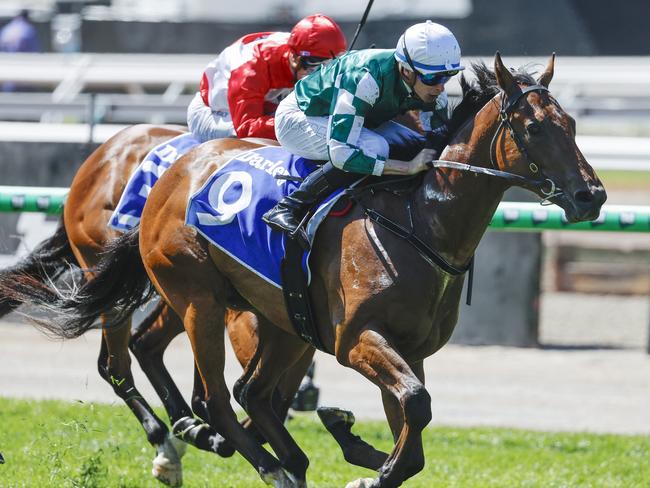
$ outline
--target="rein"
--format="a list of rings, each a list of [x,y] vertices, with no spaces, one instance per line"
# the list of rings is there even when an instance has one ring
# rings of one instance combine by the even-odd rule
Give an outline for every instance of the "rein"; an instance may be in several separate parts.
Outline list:
[[[538,181],[515,174],[500,170],[471,165],[470,164],[443,160],[434,160],[428,164],[429,167],[434,168],[448,168],[478,174],[482,174],[499,178],[506,180],[514,184],[534,191],[540,188]]]

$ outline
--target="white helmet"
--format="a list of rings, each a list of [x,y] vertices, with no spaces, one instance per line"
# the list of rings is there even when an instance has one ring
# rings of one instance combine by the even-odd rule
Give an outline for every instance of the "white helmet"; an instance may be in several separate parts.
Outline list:
[[[448,28],[428,20],[424,23],[416,24],[408,28],[399,39],[396,47],[395,58],[410,69],[414,69],[423,74],[429,74],[448,71],[462,70],[465,68],[460,63],[461,54],[460,47],[455,37]]]

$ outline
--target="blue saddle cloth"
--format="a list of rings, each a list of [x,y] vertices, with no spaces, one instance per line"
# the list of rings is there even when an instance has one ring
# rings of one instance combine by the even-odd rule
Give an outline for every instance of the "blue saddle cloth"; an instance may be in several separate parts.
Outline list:
[[[208,178],[200,190],[190,197],[185,219],[186,224],[193,227],[210,242],[247,268],[276,287],[282,288],[280,265],[285,253],[285,234],[273,230],[262,221],[261,216],[276,204],[280,199],[294,191],[300,182],[276,178],[276,176],[305,177],[317,167],[314,162],[294,155],[280,147],[263,147],[243,153],[228,161]],[[339,190],[329,197],[319,208],[309,225],[310,240],[314,236],[317,225],[313,221],[322,221],[343,190]],[[304,253],[302,265],[309,276],[307,264],[308,254]]]
[[[149,152],[130,177],[118,204],[109,221],[109,227],[124,232],[128,231],[139,224],[143,209],[147,198],[153,186],[167,169],[177,160],[191,149],[201,143],[189,133],[184,133],[169,140],[157,146]]]
[[[167,169],[179,158],[200,143],[191,133],[184,133],[153,148],[131,175],[124,192],[108,224],[111,228],[124,232],[130,230],[139,224],[146,200],[153,186]],[[271,178],[276,174],[287,174],[303,177],[316,168],[312,163],[300,158],[295,158],[282,148],[270,147],[261,150],[251,151],[264,158],[267,150],[271,166],[255,162],[250,164],[246,170],[261,166],[269,179],[268,185],[276,184],[274,188],[281,188],[283,193],[268,195],[262,205],[271,208],[270,201],[276,201],[297,187],[296,183]],[[391,157],[407,160],[412,158],[423,146],[425,138],[412,130],[392,121],[388,121],[374,130],[384,137],[389,144]],[[323,213],[319,219],[312,219],[306,229],[312,240],[318,226],[327,213]],[[255,184],[255,191],[259,191],[259,186],[265,183],[261,182]]]

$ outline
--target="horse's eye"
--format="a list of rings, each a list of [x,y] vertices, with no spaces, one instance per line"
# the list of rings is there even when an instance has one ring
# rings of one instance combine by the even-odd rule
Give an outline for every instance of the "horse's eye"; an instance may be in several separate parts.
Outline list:
[[[531,135],[537,135],[541,132],[541,128],[540,124],[535,122],[532,122],[528,124],[527,123],[526,128],[527,132]]]

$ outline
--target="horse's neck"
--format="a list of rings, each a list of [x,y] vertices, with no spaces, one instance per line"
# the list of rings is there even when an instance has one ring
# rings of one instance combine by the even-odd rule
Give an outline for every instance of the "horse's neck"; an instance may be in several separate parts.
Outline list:
[[[430,170],[426,175],[416,197],[418,213],[418,219],[426,230],[425,239],[447,259],[456,266],[461,266],[472,257],[507,187],[503,181],[492,177],[454,170]],[[451,160],[477,166],[490,167],[490,143],[497,128],[496,106],[489,102],[476,116],[473,122],[462,129],[442,155],[442,159]]]

